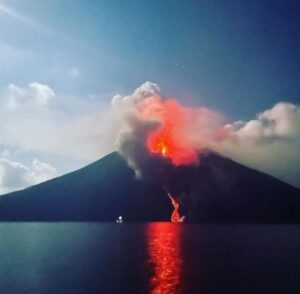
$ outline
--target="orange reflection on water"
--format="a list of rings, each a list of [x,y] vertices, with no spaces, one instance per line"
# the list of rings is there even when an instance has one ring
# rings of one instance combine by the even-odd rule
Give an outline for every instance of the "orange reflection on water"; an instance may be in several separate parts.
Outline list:
[[[149,262],[154,270],[150,280],[151,292],[153,294],[165,294],[178,293],[181,279],[181,273],[182,261],[180,249],[181,225],[172,223],[150,223],[147,228]]]

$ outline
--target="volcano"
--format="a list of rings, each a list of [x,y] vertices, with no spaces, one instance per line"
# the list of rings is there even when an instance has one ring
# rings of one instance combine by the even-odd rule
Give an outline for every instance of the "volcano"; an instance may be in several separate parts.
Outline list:
[[[0,220],[5,221],[114,221],[121,215],[124,221],[138,222],[151,221],[169,221],[173,210],[172,204],[164,188],[157,182],[147,182],[136,179],[134,173],[127,165],[124,159],[117,153],[111,153],[103,158],[79,170],[20,191],[0,196]],[[300,190],[268,175],[244,166],[210,151],[201,155],[200,165],[177,168],[169,178],[168,190],[176,199],[180,206],[181,214],[185,215],[186,221],[208,223],[300,223]]]

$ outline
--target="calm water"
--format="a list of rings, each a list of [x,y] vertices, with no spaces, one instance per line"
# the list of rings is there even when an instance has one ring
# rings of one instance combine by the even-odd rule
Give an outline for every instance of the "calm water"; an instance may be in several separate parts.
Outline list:
[[[197,225],[162,223],[138,224],[69,223],[0,223],[0,294],[27,293],[194,293],[238,293],[300,293],[300,226],[282,225]]]

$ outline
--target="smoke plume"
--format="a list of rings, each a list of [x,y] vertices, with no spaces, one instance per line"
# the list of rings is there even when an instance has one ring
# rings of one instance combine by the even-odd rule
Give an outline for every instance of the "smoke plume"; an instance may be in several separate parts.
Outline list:
[[[137,177],[147,181],[157,182],[163,186],[174,208],[171,220],[175,222],[182,222],[185,217],[179,213],[179,199],[190,191],[189,184],[181,179],[187,179],[181,175],[191,173],[192,177],[187,178],[193,179],[194,166],[197,166],[201,160],[201,154],[202,150],[210,148],[215,142],[227,138],[227,129],[222,127],[222,119],[219,114],[206,108],[193,108],[183,107],[180,103],[173,99],[169,99],[163,96],[158,85],[147,82],[130,95],[125,97],[117,96],[113,97],[113,106],[119,117],[121,122],[121,129],[116,144],[118,152],[125,158],[129,166],[134,170]]]
[[[174,207],[173,220],[183,220],[182,213],[182,207],[188,207],[188,214],[192,215],[192,210],[202,194],[210,194],[204,186],[199,183],[199,178],[206,179],[208,183],[212,178],[217,181],[209,183],[209,189],[213,190],[221,186],[225,189],[229,189],[236,178],[214,168],[210,168],[210,172],[214,173],[211,179],[204,163],[201,166],[201,161],[207,150],[212,150],[233,160],[277,177],[298,187],[300,168],[299,161],[300,123],[300,106],[282,102],[277,104],[272,108],[257,115],[256,119],[246,122],[241,121],[225,125],[221,114],[204,107],[184,107],[176,100],[165,97],[158,86],[153,83],[147,82],[127,96],[114,96],[112,103],[121,126],[116,145],[118,151],[126,160],[128,164],[135,172],[137,178],[147,181],[153,181],[162,185],[170,198]]]
[[[201,159],[201,150],[209,148],[214,142],[226,138],[228,129],[222,128],[222,120],[221,115],[204,107],[194,108],[184,107],[175,100],[167,98],[163,96],[159,87],[153,83],[147,82],[134,91],[132,95],[123,97],[119,96],[114,97],[112,103],[120,118],[122,127],[118,137],[116,145],[119,152],[127,161],[130,167],[134,169],[137,177],[148,180],[163,179],[166,170],[180,166],[197,165]]]

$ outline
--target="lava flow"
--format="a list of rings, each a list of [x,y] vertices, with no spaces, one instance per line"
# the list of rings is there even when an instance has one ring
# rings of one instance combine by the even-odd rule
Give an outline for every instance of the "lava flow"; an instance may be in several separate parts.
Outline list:
[[[175,198],[170,195],[171,194],[167,192],[168,195],[172,202],[172,204],[174,208],[174,210],[171,216],[171,222],[184,222],[185,218],[185,216],[180,216],[179,209],[179,204],[175,199]]]

